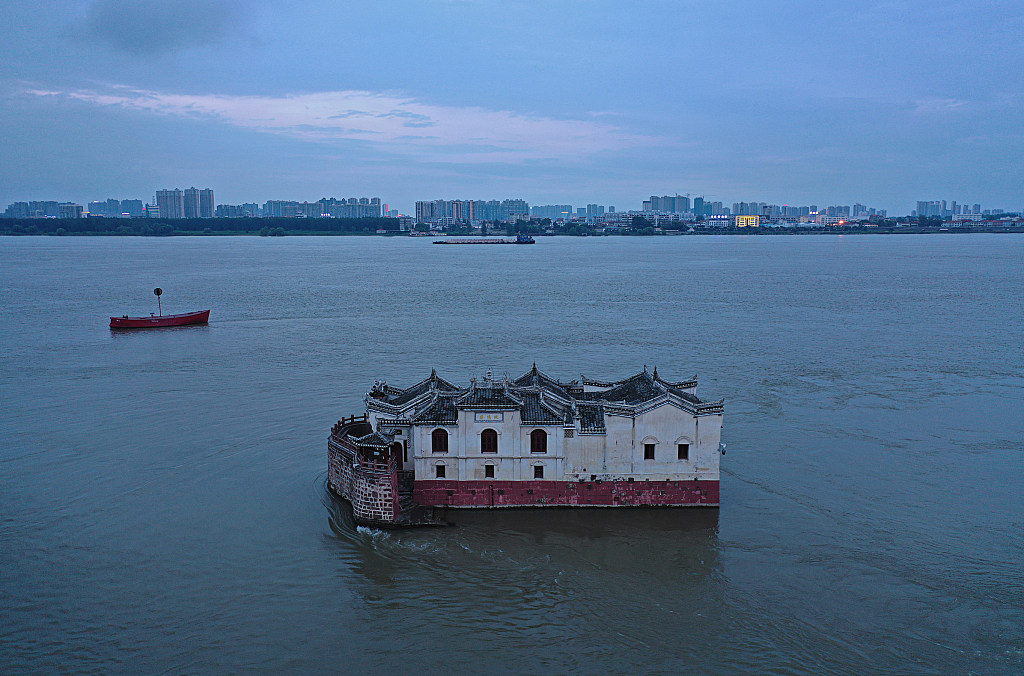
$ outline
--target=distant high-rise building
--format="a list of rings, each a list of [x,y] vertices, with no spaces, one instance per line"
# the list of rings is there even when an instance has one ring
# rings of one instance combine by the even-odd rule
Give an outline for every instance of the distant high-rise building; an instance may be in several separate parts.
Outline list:
[[[689,197],[677,195],[673,196],[658,196],[654,195],[650,196],[649,200],[644,200],[642,208],[645,211],[649,211],[665,213],[686,213],[690,211],[690,201]]]
[[[245,203],[240,205],[230,205],[220,204],[216,205],[214,214],[216,218],[252,218],[260,216],[260,209],[258,204],[254,203]]]
[[[530,214],[532,218],[548,218],[552,220],[565,219],[571,219],[573,214],[573,205],[544,205],[542,206],[532,206],[530,210]]]
[[[199,189],[192,187],[185,190],[183,194],[183,210],[185,218],[213,218],[215,211],[215,204],[213,191],[209,188],[203,189]]]
[[[28,202],[15,202],[8,206],[3,216],[10,218],[56,218],[60,217],[61,211],[61,204],[56,201],[32,201]]]
[[[527,201],[520,199],[507,199],[502,201],[501,206],[501,215],[500,220],[508,222],[512,222],[519,219],[528,219],[530,210]]]
[[[215,204],[213,190],[209,188],[199,190],[199,218],[211,218],[214,216],[215,208]]]
[[[695,197],[693,200],[693,206],[692,210],[695,216],[704,216],[704,197]]]
[[[122,214],[127,214],[129,217],[134,218],[142,217],[144,212],[143,204],[142,200],[134,199],[127,199],[121,201],[120,209]]]
[[[944,216],[948,210],[946,207],[946,200],[940,201],[918,201],[916,212],[918,216],[929,217],[935,217],[940,218]]]
[[[183,206],[184,218],[199,218],[199,189],[192,187],[184,190],[183,199]]]
[[[171,219],[180,219],[185,218],[185,211],[184,196],[182,190],[178,189],[171,190],[160,190],[156,191],[156,197],[155,201],[161,217]]]
[[[84,209],[82,205],[71,203],[60,203],[58,206],[58,218],[63,219],[72,219],[81,218],[84,212]]]
[[[87,210],[90,216],[119,217],[122,211],[121,201],[116,199],[111,198],[103,201],[96,201],[90,202],[87,206]]]
[[[4,213],[5,218],[30,218],[29,203],[27,202],[16,202],[8,205]]]

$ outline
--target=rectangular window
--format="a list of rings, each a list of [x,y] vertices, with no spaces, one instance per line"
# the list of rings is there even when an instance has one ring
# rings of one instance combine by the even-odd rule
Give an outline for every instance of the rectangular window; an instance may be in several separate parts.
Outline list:
[[[534,479],[544,479],[544,468],[542,465],[534,466]]]
[[[678,451],[678,460],[688,460],[689,447],[689,443],[680,443],[677,445]]]
[[[489,464],[485,466],[485,478],[494,478],[495,474],[495,466]]]
[[[655,460],[655,443],[644,443],[644,460]]]
[[[435,465],[436,478],[441,479],[446,477],[446,465]]]

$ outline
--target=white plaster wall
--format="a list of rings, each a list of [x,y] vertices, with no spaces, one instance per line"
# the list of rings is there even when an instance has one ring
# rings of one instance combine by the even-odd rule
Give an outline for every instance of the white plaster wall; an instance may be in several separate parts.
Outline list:
[[[698,418],[667,402],[636,417],[605,414],[606,436],[583,435],[567,440],[566,469],[569,479],[588,479],[592,474],[604,478],[626,477],[631,476],[656,480],[700,479],[715,480],[719,478],[719,445],[722,416],[703,416]],[[656,443],[655,460],[644,460],[643,444],[645,440]],[[690,443],[688,460],[678,460],[677,443]]]
[[[566,449],[566,471],[573,474],[599,474],[606,471],[606,451],[611,435],[582,435],[577,431],[573,438],[565,439]]]
[[[711,479],[718,480],[720,472],[720,450],[721,432],[723,424],[723,414],[703,416],[698,418],[699,442],[694,462],[695,468],[699,473],[708,475]],[[691,457],[694,457],[693,449],[691,445]]]
[[[545,480],[562,480],[565,448],[561,425],[554,426],[534,425],[522,426],[519,411],[505,411],[504,422],[474,422],[473,411],[460,411],[459,425],[441,426],[430,425],[414,426],[410,434],[411,443],[410,456],[418,479],[434,479],[436,462],[443,461],[446,465],[446,480],[485,480],[485,465],[491,462],[495,467],[495,480],[533,480],[533,465],[538,462],[545,464]],[[449,450],[447,454],[433,454],[431,438],[432,432],[440,427],[449,431]],[[480,433],[489,428],[498,432],[498,454],[480,453]],[[548,435],[547,453],[533,455],[530,450],[530,433],[535,429],[543,429]]]
[[[576,435],[566,440],[562,426],[521,426],[519,411],[504,411],[504,422],[474,422],[472,411],[460,411],[460,425],[441,426],[449,432],[449,453],[434,455],[431,451],[431,434],[438,426],[414,426],[408,435],[411,442],[410,457],[418,479],[435,479],[434,465],[441,459],[446,463],[446,480],[485,480],[484,467],[489,461],[495,465],[495,481],[533,480],[533,465],[539,461],[545,465],[544,480],[589,479],[592,474],[601,478],[634,477],[656,480],[719,479],[719,442],[721,437],[722,415],[696,417],[668,402],[636,417],[605,415],[607,435]],[[540,428],[548,432],[548,454],[534,456],[530,451],[530,431]],[[498,432],[498,454],[480,454],[480,433],[489,427]],[[644,439],[656,440],[655,461],[643,460]],[[682,441],[690,443],[688,460],[678,460],[676,444]]]
[[[434,466],[438,460],[444,460],[447,466],[446,479],[456,479],[458,465],[454,458],[458,457],[458,428],[453,425],[416,425],[411,429],[410,438],[414,441],[410,450],[411,459],[414,463],[415,477],[419,479],[435,479],[435,473]],[[433,454],[432,449],[432,436],[434,429],[445,429],[449,434],[448,454]]]

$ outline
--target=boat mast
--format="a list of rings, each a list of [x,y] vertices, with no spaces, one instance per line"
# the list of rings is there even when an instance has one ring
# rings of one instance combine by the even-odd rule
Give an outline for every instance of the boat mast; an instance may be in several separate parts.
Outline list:
[[[154,293],[158,299],[158,307],[159,315],[162,316],[162,306],[160,297],[163,293],[162,288],[158,287],[154,289]]]

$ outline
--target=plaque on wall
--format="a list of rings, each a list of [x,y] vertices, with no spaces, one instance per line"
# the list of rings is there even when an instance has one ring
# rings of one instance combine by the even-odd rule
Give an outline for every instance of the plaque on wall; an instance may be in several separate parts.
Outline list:
[[[474,415],[474,422],[503,422],[503,412],[476,412]]]

